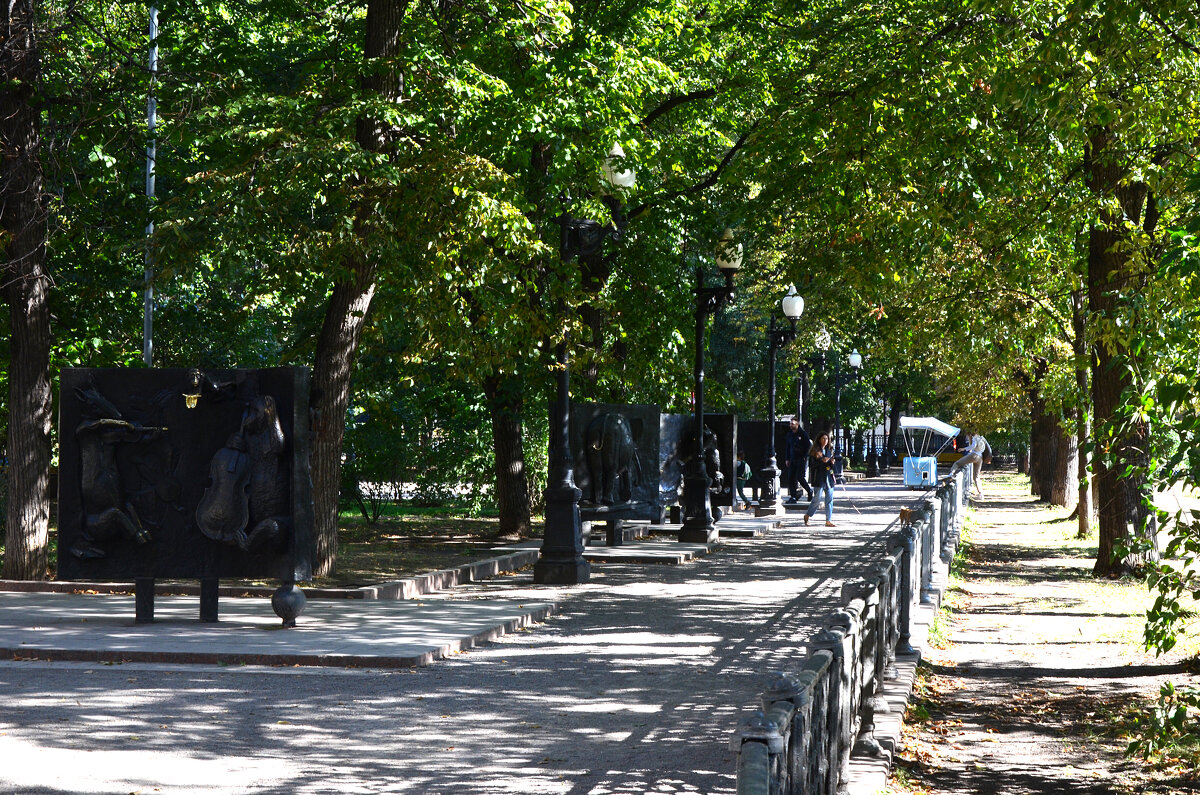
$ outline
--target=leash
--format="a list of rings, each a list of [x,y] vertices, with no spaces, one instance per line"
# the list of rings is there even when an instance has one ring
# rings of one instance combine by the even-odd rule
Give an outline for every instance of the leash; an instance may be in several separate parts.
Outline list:
[[[863,515],[861,511],[848,496],[844,496],[845,502],[849,504],[859,515]],[[847,493],[846,487],[848,486],[848,483],[842,483],[842,494],[846,495]],[[835,476],[834,490],[836,493],[838,486],[837,481]]]

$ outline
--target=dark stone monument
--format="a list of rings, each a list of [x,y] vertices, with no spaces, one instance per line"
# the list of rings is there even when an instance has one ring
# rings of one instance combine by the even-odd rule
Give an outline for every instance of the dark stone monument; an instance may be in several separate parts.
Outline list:
[[[659,501],[662,506],[676,506],[680,504],[685,461],[689,459],[694,437],[694,415],[661,414],[660,418],[659,487]]]
[[[694,447],[694,415],[662,414],[656,405],[572,403],[569,435],[576,485],[582,493],[579,505],[582,520],[608,522],[609,538],[613,540],[616,527],[623,519],[646,519],[661,524],[667,508],[680,503],[684,470]],[[705,455],[713,485],[711,497],[713,507],[732,506],[738,425],[735,415],[711,414],[705,416],[709,442]]]
[[[659,445],[659,411],[657,405],[574,403],[571,407],[569,435],[576,485],[582,492],[579,505],[581,520],[606,522],[609,545],[621,544],[621,521],[629,519],[661,519],[656,467]]]
[[[709,468],[709,477],[714,480],[711,492],[711,504],[715,507],[732,507],[735,484],[735,466],[738,443],[738,423],[736,415],[728,414],[705,414],[705,426],[715,434],[716,450],[720,461],[715,461],[711,451],[706,451],[706,458]],[[711,471],[715,463],[722,475],[719,487]]]
[[[767,464],[768,441],[767,436],[768,421],[764,420],[743,420],[739,419],[737,423],[737,441],[739,448],[744,451],[746,460],[751,465],[752,477],[748,485],[755,489],[762,489],[766,486],[762,474]],[[780,479],[780,491],[787,489],[787,471],[785,467],[786,437],[789,426],[789,422],[777,420],[775,426],[774,450],[776,461],[777,475]]]
[[[219,578],[276,578],[284,582],[275,601],[283,607],[284,626],[292,626],[303,605],[303,595],[293,583],[311,578],[313,509],[309,459],[309,375],[306,367],[250,370],[101,369],[68,368],[62,372],[60,408],[59,523],[59,580],[134,580],[137,621],[153,620],[153,585],[156,578],[201,580],[200,620],[216,621]]]
[[[654,504],[657,490],[654,480],[654,465],[659,447],[658,407],[651,405],[587,403],[572,403],[570,420],[570,444],[575,466],[575,483],[582,492],[580,503],[585,506],[609,506],[627,503]]]
[[[709,477],[713,482],[710,488],[710,498],[715,520],[720,518],[718,507],[733,505],[733,499],[738,423],[735,414],[705,414],[706,444],[705,459]],[[695,415],[678,415],[662,414],[660,421],[660,470],[661,474],[660,497],[662,506],[679,505],[682,495],[682,484],[685,467],[695,445]]]

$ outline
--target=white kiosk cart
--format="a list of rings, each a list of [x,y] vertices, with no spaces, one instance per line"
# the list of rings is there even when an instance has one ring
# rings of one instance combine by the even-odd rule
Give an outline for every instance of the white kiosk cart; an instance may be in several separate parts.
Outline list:
[[[937,481],[937,458],[940,453],[952,444],[960,429],[932,417],[900,417],[900,428],[904,436],[907,454],[903,462],[904,485],[912,489],[933,487]]]

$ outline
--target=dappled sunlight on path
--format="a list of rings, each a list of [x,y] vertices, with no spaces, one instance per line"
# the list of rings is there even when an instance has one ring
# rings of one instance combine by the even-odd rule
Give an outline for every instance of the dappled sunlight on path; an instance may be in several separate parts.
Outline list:
[[[839,490],[837,528],[806,527],[791,513],[764,538],[728,540],[714,553],[683,565],[595,565],[591,582],[573,587],[534,587],[528,572],[421,597],[423,603],[457,600],[556,601],[559,612],[543,623],[419,669],[387,671],[328,669],[15,662],[0,663],[0,687],[7,696],[0,717],[0,791],[16,781],[28,792],[289,793],[556,793],[586,795],[653,793],[731,793],[736,789],[729,737],[744,713],[755,707],[769,673],[794,664],[828,613],[841,605],[842,584],[865,574],[883,552],[886,535],[902,507],[917,498],[891,478]],[[229,758],[222,775],[212,767]]]

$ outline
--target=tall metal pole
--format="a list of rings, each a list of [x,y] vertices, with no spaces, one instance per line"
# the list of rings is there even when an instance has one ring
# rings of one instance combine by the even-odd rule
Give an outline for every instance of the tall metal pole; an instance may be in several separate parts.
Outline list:
[[[695,338],[694,379],[695,396],[694,401],[695,423],[694,429],[697,457],[702,459],[704,446],[704,344],[705,316],[703,310],[698,307],[695,318]],[[703,273],[698,269],[698,284],[703,287]]]
[[[763,513],[777,509],[778,496],[775,481],[778,473],[775,443],[776,409],[776,355],[778,338],[775,317],[771,316],[769,321],[768,376],[768,408],[767,453],[763,474],[764,478],[763,495],[758,509]]]
[[[869,448],[866,457],[866,477],[876,477],[880,474],[879,461],[879,455],[876,443],[876,424],[873,420],[870,430],[870,435]]]
[[[156,130],[156,100],[154,92],[158,65],[158,9],[152,4],[149,9],[148,35],[149,41],[148,59],[149,85],[147,108],[147,122],[148,140],[146,152],[145,185],[148,209],[152,208],[155,192]],[[151,242],[155,224],[150,216],[146,228],[146,238],[144,282],[143,359],[145,366],[151,366],[153,357],[153,317],[154,297],[153,286],[154,268]]]
[[[720,310],[734,296],[733,275],[735,268],[723,268],[724,286],[705,287],[703,267],[698,265],[696,272],[695,342],[696,346],[694,371],[695,385],[695,448],[685,471],[683,495],[681,499],[684,515],[679,537],[680,542],[699,543],[713,543],[719,539],[711,506],[711,481],[707,472],[704,445],[704,335],[706,318]]]
[[[777,350],[791,341],[795,334],[795,320],[791,321],[791,330],[778,328],[775,318],[772,314],[769,321],[768,336],[768,420],[766,458],[764,467],[761,471],[763,483],[762,496],[756,509],[756,516],[779,515],[778,465],[777,454],[775,444],[776,410],[776,393],[777,389],[776,370]]]
[[[840,405],[840,397],[842,384],[838,364],[838,359],[835,353],[834,358],[835,403],[834,439],[835,443],[835,456],[839,456],[842,454],[841,439]]]
[[[881,471],[887,471],[890,464],[889,455],[889,416],[886,395],[882,400],[882,407],[883,421],[882,426],[881,457],[880,467]]]
[[[570,402],[569,395],[569,353],[565,339],[557,345],[556,399],[552,411],[549,444],[548,483],[545,492],[545,520],[542,546],[534,568],[534,582],[541,584],[581,584],[590,580],[590,565],[583,555],[582,527],[579,503],[582,493],[575,483],[569,439]],[[560,237],[560,256],[565,263],[576,253],[571,244],[572,224],[564,217]],[[566,317],[566,303],[564,299],[559,305],[559,317]]]
[[[811,397],[812,383],[811,378],[813,367],[810,359],[806,359],[801,363],[800,375],[797,381],[797,407],[796,416],[800,421],[801,426],[811,432]]]
[[[704,334],[708,299],[705,294],[703,269],[699,265],[696,270],[697,284],[697,295],[695,312],[694,403],[694,450],[685,472],[683,501],[684,516],[679,538],[681,542],[698,543],[708,543],[716,541],[718,537],[711,508],[710,490],[711,482],[707,472],[704,447]]]
[[[549,449],[549,481],[545,494],[546,503],[543,542],[539,557],[534,567],[534,582],[542,584],[580,584],[590,580],[590,563],[583,557],[582,530],[579,503],[582,493],[574,482],[573,463],[569,442],[569,361],[565,340],[557,346],[556,400],[554,407]]]

